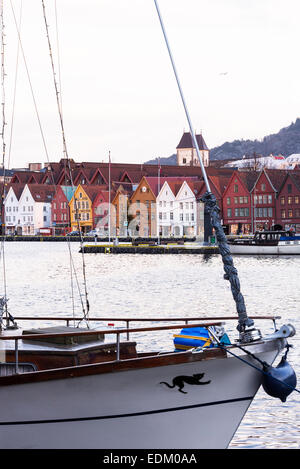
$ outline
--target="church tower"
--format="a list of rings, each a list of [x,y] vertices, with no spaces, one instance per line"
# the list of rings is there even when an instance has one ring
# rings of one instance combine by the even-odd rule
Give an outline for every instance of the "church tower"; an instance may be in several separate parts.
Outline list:
[[[177,166],[200,166],[196,150],[193,146],[192,136],[190,132],[184,132],[180,141],[176,148],[177,152]],[[209,166],[209,150],[203,138],[202,134],[197,134],[196,138],[203,163],[205,167]]]

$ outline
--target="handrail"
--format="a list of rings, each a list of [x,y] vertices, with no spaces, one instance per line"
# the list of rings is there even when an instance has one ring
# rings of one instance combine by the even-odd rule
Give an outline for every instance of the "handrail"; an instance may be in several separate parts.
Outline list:
[[[138,332],[169,330],[188,328],[192,325],[193,327],[214,326],[224,324],[215,320],[236,319],[235,317],[219,317],[215,318],[205,318],[207,319],[213,319],[214,322],[206,322],[188,324],[188,320],[197,320],[197,318],[172,318],[173,321],[185,319],[185,324],[177,324],[152,327],[128,328],[100,329],[80,331],[80,329],[70,332],[31,334],[16,334],[10,333],[6,335],[0,334],[0,340],[15,340],[15,371],[18,375],[19,358],[18,357],[19,353],[18,342],[20,340],[28,340],[32,339],[37,340],[41,338],[67,337],[76,335],[89,336],[101,334],[116,334],[116,360],[120,361],[120,334],[127,333],[127,341],[129,338],[129,333]],[[97,320],[101,321],[109,319],[126,321],[127,325],[128,325],[130,321],[167,321],[163,318],[115,318],[90,318],[90,320]],[[260,316],[255,319],[272,319],[275,326],[275,319],[281,318],[279,316]],[[48,320],[53,319],[55,320],[59,318],[40,318],[18,317],[17,320],[26,319],[33,319],[37,320],[41,319]],[[59,320],[72,320],[76,318],[62,317]],[[199,318],[203,321],[204,321],[204,318]]]
[[[169,330],[183,328],[188,328],[192,325],[182,324],[178,324],[176,325],[169,325],[154,327],[130,328],[101,329],[90,330],[86,331],[75,330],[71,332],[50,333],[32,334],[22,334],[0,335],[0,340],[13,340],[45,338],[66,337],[77,335],[84,336],[97,335],[102,333],[105,334],[121,334],[129,332],[144,332],[148,331]],[[220,325],[220,322],[213,322],[208,323],[192,323],[193,327],[198,327]]]
[[[164,318],[160,317],[152,318],[122,317],[89,317],[89,321],[104,321],[109,320],[130,322],[149,321],[160,321],[164,322],[168,321],[205,320],[236,320],[238,316],[216,316],[208,317],[199,316],[195,317],[174,317]],[[41,317],[18,316],[14,316],[14,320],[52,320],[77,321],[81,321],[83,318],[66,317],[62,316],[58,317],[49,317],[45,316]],[[281,316],[259,316],[249,315],[249,317],[255,319],[259,320],[268,319],[272,320],[281,318]]]

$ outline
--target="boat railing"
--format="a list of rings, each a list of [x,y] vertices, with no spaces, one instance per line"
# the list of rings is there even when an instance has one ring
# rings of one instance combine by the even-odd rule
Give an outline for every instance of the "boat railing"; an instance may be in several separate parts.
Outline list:
[[[75,335],[86,336],[90,336],[102,334],[107,335],[116,334],[116,361],[120,361],[120,338],[121,334],[126,334],[128,341],[130,333],[162,331],[187,328],[191,326],[196,327],[201,327],[218,326],[222,325],[224,320],[237,320],[236,316],[218,316],[220,317],[182,318],[123,318],[98,318],[89,318],[90,321],[105,321],[109,320],[120,321],[125,321],[127,326],[118,328],[109,328],[85,330],[81,330],[69,332],[39,333],[29,334],[15,333],[11,330],[6,334],[0,334],[0,340],[5,341],[14,341],[15,345],[15,373],[19,375],[19,340],[33,340],[54,338],[61,337],[71,337]],[[184,324],[175,324],[158,326],[142,327],[129,327],[130,322],[151,322],[184,321]],[[50,320],[58,320],[67,321],[68,326],[70,321],[81,320],[81,318],[65,317],[15,317],[14,320]],[[276,321],[281,316],[251,316],[255,320],[272,320],[276,331]],[[196,323],[190,321],[200,321]]]

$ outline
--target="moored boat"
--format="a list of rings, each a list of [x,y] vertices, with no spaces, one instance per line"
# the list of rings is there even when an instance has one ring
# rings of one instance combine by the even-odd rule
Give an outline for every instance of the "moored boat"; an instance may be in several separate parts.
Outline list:
[[[232,255],[233,254],[265,255],[295,255],[300,254],[300,240],[298,236],[290,236],[286,231],[258,231],[251,237],[236,238],[228,241]]]
[[[226,448],[233,436],[262,382],[263,376],[262,362],[272,364],[278,354],[286,345],[286,339],[294,330],[288,325],[283,333],[268,337],[253,336],[251,341],[219,346],[214,331],[222,329],[222,322],[201,321],[191,324],[211,331],[213,347],[194,347],[184,351],[176,351],[170,335],[170,347],[161,353],[150,351],[138,353],[134,342],[129,340],[129,333],[152,333],[157,330],[173,332],[180,327],[183,333],[192,326],[187,324],[152,327],[88,330],[68,327],[21,331],[9,330],[1,332],[0,343],[5,345],[5,361],[1,363],[0,390],[1,401],[5,402],[0,415],[0,448],[63,448],[67,449],[76,448]],[[125,334],[127,340],[121,342],[120,337]],[[109,340],[116,333],[117,340]]]

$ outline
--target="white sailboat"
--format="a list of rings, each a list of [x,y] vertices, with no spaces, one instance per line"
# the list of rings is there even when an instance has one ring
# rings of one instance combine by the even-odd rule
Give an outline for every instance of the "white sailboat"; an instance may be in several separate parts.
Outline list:
[[[125,321],[127,327],[111,330],[70,327],[68,322],[74,318],[63,318],[68,324],[64,327],[40,327],[38,317],[13,317],[8,313],[6,297],[4,295],[0,312],[0,342],[2,349],[0,368],[0,397],[2,404],[0,419],[0,448],[87,449],[116,448],[121,449],[152,448],[227,448],[243,417],[262,383],[269,394],[284,400],[296,386],[295,377],[284,357],[281,369],[271,367],[278,354],[288,345],[286,340],[296,332],[291,325],[284,325],[278,331],[274,317],[247,317],[236,271],[233,265],[226,238],[220,229],[204,168],[203,176],[207,184],[211,217],[222,253],[226,278],[230,281],[233,295],[237,305],[237,316],[224,318],[170,318],[167,326],[130,328],[130,318],[113,319]],[[170,342],[165,351],[158,353],[150,349],[142,353],[137,352],[136,343],[130,340],[130,334],[143,338],[145,333],[151,334],[157,330],[170,332]],[[265,337],[254,326],[253,320],[269,319],[274,321],[274,333]],[[238,339],[232,343],[227,340],[223,321],[238,320]],[[32,329],[15,329],[16,323],[36,320],[39,327]],[[172,333],[180,330],[181,349],[173,343]],[[160,318],[135,319],[135,321],[160,321]],[[155,2],[162,28],[168,45],[158,6]],[[92,321],[103,321],[109,318],[88,318]],[[59,319],[49,317],[46,322]],[[202,334],[208,334],[203,343]]]

